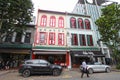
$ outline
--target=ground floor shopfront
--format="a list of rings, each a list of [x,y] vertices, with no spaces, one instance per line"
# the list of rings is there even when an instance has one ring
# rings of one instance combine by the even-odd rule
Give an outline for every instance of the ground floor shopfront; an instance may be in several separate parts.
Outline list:
[[[70,51],[71,57],[71,66],[74,67],[79,67],[82,63],[83,60],[87,61],[85,62],[88,63],[100,62],[105,64],[105,55],[103,55],[101,51]]]
[[[79,67],[84,59],[85,60],[88,62],[86,63],[91,62],[98,61],[104,63],[105,63],[105,57],[102,53],[101,51],[92,51],[88,50],[90,51],[84,51],[82,50],[78,51],[80,50],[75,51],[77,50],[66,49],[62,50],[58,49],[51,48],[53,49],[48,48],[46,49],[37,49],[39,48],[35,49],[35,47],[32,51],[32,59],[44,59],[48,61],[53,64],[57,64],[67,68],[72,68]]]
[[[4,64],[5,65],[8,60],[9,62],[9,66],[12,67],[18,67],[24,60],[29,59],[30,59],[31,54],[32,46],[31,44],[25,44],[15,43],[17,44],[11,43],[4,43],[0,44],[0,59]]]
[[[0,59],[3,63],[5,67],[7,61],[9,61],[9,65],[12,69],[12,67],[16,68],[19,67],[20,64],[25,60],[30,59],[30,54],[29,50],[23,49],[0,49]]]
[[[32,59],[44,59],[50,62],[50,63],[60,65],[64,67],[68,67],[70,64],[70,55],[68,51],[65,51],[53,50],[48,51],[50,50],[33,50],[32,55]]]

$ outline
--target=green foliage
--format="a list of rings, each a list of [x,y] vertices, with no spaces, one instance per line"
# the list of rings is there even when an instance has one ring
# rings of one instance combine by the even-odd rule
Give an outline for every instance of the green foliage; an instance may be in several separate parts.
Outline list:
[[[116,69],[120,69],[120,64],[118,64],[117,66],[116,64]]]
[[[21,32],[25,30],[25,25],[31,21],[32,14],[33,10],[33,5],[31,1],[32,0],[0,0],[0,42],[3,37],[4,39],[4,36],[12,34],[14,32]]]
[[[120,33],[119,35],[120,27],[120,5],[118,4],[111,4],[113,5],[106,6],[106,7],[102,9],[102,13],[101,17],[97,20],[96,19],[96,23],[95,21],[96,25],[98,25],[98,29],[101,35],[101,39],[99,40],[101,40],[112,50],[114,54],[114,58],[116,58],[120,60],[117,56],[117,53],[119,53],[118,50],[118,46],[120,46]]]

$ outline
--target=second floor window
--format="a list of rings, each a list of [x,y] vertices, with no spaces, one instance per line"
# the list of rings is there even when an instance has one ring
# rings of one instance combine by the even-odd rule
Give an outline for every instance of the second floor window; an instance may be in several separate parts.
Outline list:
[[[80,46],[86,46],[86,39],[84,34],[79,34]]]
[[[21,42],[22,37],[22,33],[18,32],[15,39],[15,42]]]
[[[78,45],[78,39],[77,34],[71,34],[72,36],[72,40],[71,41],[72,45]]]
[[[49,45],[55,45],[55,33],[51,32],[49,34]]]
[[[70,27],[72,28],[76,28],[76,20],[73,16],[70,20]]]
[[[40,44],[45,45],[47,44],[47,33],[45,32],[40,32]]]
[[[58,33],[58,45],[64,45],[64,33]]]
[[[45,15],[44,14],[41,18],[40,26],[46,26],[47,24],[47,16]]]
[[[56,25],[56,20],[55,16],[51,16],[50,19],[50,25],[51,27],[55,27]]]
[[[87,40],[88,46],[93,46],[93,40],[92,35],[87,35]]]
[[[61,28],[65,27],[64,26],[64,18],[63,17],[59,17],[58,23],[58,27]]]
[[[30,31],[29,33],[28,31],[25,35],[25,41],[23,42],[27,43],[30,43],[31,35]]]
[[[85,28],[87,29],[91,29],[90,21],[87,19],[85,19]]]
[[[6,34],[5,42],[11,42],[12,40],[12,34],[8,34],[7,36]]]
[[[78,28],[80,29],[84,29],[83,21],[80,17],[78,20]]]

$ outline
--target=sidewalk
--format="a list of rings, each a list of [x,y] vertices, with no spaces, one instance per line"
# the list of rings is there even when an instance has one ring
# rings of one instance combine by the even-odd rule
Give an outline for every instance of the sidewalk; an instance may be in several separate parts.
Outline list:
[[[0,76],[2,76],[2,75],[10,73],[15,72],[18,70],[16,69],[12,69],[8,70],[4,70],[0,71]]]

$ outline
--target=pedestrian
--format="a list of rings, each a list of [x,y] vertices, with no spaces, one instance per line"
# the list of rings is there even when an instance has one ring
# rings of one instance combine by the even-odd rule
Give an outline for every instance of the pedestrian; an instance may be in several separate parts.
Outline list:
[[[86,74],[88,78],[89,76],[89,74],[87,69],[87,65],[85,60],[83,60],[81,67],[82,65],[82,71],[81,78],[83,78],[83,75]]]

